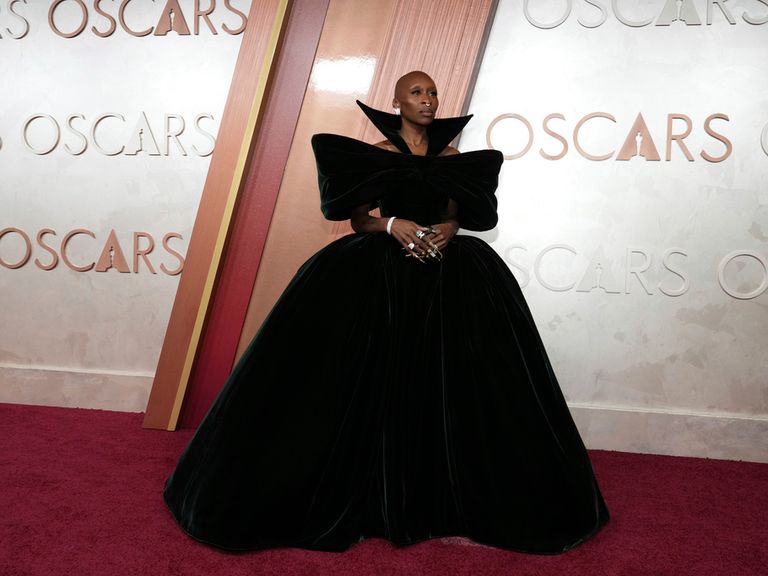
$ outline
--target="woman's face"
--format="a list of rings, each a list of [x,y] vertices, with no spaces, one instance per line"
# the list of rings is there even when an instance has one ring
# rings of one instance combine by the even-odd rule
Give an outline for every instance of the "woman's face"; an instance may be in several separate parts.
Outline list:
[[[392,106],[400,108],[400,114],[403,119],[415,124],[425,126],[432,122],[439,105],[437,91],[434,81],[424,73],[413,73],[402,77],[397,84]]]

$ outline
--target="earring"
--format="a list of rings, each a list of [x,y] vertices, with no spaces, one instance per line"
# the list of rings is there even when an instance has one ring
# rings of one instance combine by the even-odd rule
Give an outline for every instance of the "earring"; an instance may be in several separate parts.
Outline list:
[[[394,113],[395,115],[399,115],[400,113],[400,108],[398,107],[393,107]]]

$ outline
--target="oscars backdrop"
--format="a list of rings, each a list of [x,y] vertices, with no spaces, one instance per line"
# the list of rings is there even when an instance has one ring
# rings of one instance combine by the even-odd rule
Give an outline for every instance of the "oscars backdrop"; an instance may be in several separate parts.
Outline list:
[[[501,0],[469,109],[476,115],[461,139],[461,150],[490,147],[502,150],[506,159],[499,188],[500,221],[496,230],[483,235],[506,261],[522,285],[580,429],[591,447],[768,461],[765,439],[768,433],[768,100],[768,2],[757,0],[566,0]]]
[[[140,411],[144,409],[211,156],[250,5],[249,0],[0,0],[0,74],[3,89],[0,113],[0,283],[2,330],[0,334],[0,401]]]

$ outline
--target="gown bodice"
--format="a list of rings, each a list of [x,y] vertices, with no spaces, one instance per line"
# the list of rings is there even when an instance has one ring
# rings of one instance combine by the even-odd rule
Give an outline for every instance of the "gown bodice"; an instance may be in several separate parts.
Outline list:
[[[419,224],[426,226],[442,222],[449,198],[447,194],[424,183],[415,179],[410,187],[402,187],[379,199],[377,204],[382,217],[394,216],[411,220]]]
[[[503,155],[497,150],[483,150],[454,155],[439,156],[472,116],[436,119],[427,128],[429,144],[426,156],[412,155],[399,133],[400,117],[370,108],[358,102],[368,117],[400,152],[394,152],[347,137],[333,134],[315,134],[312,143],[317,163],[322,212],[329,220],[347,220],[353,208],[367,204],[372,208],[380,207],[382,216],[396,216],[413,220],[422,225],[440,223],[449,198],[455,199],[459,205],[459,224],[462,228],[479,231],[493,228],[497,222],[497,201],[495,196]]]
[[[448,198],[454,198],[459,206],[458,220],[461,228],[478,231],[492,229],[498,221],[496,191],[503,155],[496,150],[483,150],[445,156],[419,156],[390,151],[347,137],[331,134],[315,134],[311,140],[317,161],[322,213],[328,220],[345,220],[350,218],[353,209],[364,204],[382,209],[382,216],[392,215],[412,219],[424,225],[439,223]]]

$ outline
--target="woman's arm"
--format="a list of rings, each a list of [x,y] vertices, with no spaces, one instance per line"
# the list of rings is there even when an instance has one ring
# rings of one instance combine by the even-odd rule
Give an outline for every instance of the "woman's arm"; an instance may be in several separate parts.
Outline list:
[[[386,230],[387,219],[374,217],[369,214],[369,205],[361,205],[352,209],[350,218],[352,227],[355,232],[362,233],[382,232]]]
[[[391,226],[391,235],[408,251],[415,254],[425,251],[429,248],[428,244],[415,235],[420,230],[425,232],[428,228],[406,219],[395,218]],[[354,231],[360,233],[387,232],[387,225],[390,218],[376,217],[369,215],[369,205],[362,205],[353,209],[351,213],[351,224]],[[414,248],[409,250],[408,246],[410,243],[414,243]]]

